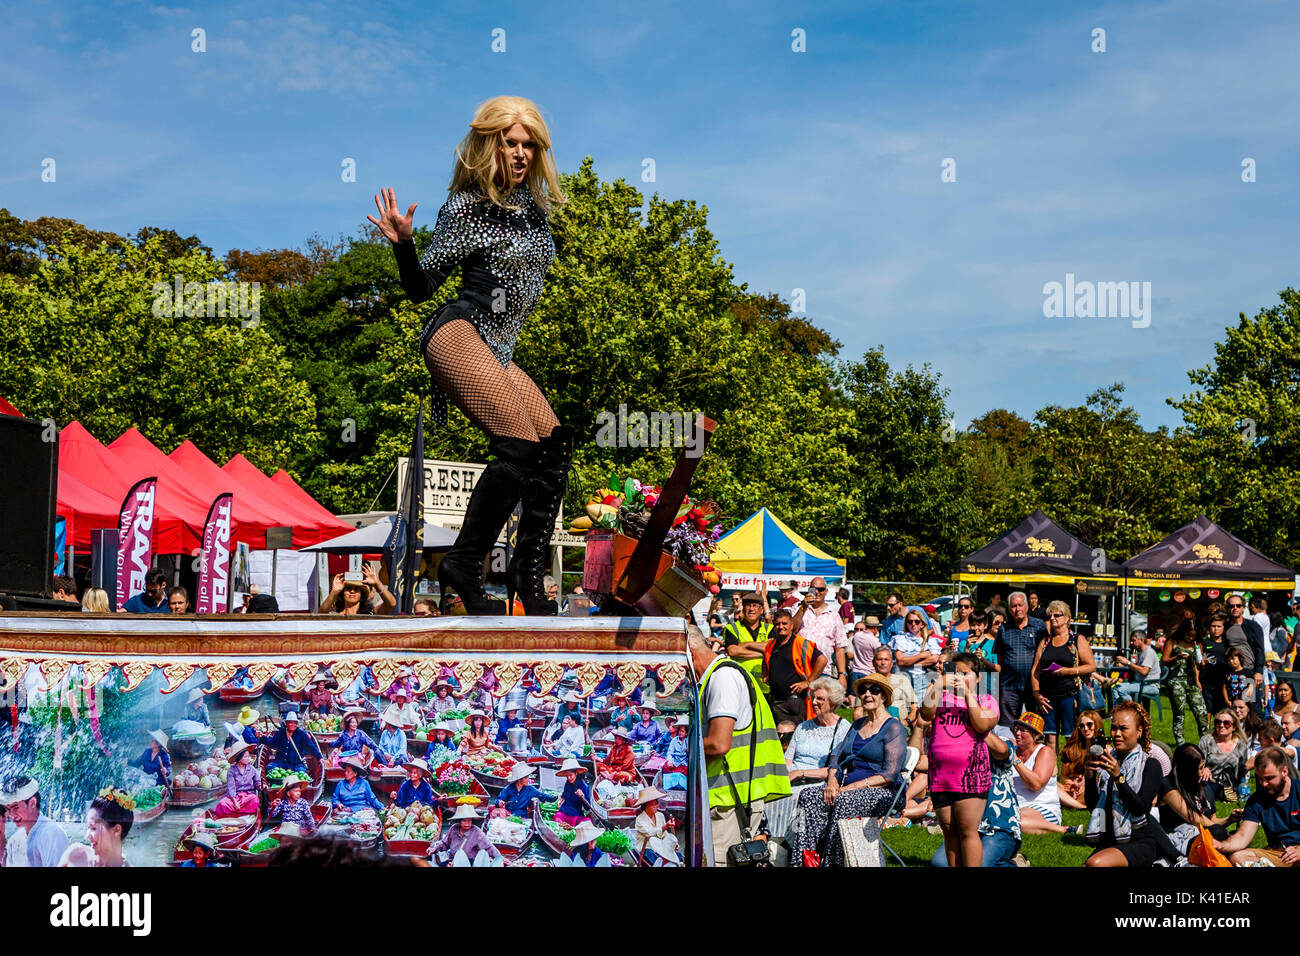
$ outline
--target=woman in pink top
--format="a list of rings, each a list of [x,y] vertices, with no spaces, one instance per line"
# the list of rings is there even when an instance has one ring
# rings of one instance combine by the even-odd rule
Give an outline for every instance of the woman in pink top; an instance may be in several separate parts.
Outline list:
[[[944,849],[950,867],[979,867],[983,860],[978,826],[983,814],[991,781],[990,757],[984,737],[997,723],[998,705],[991,695],[976,695],[975,688],[980,660],[970,653],[959,653],[944,668],[944,673],[927,688],[921,711],[922,719],[931,723],[928,741],[929,791],[944,837]]]

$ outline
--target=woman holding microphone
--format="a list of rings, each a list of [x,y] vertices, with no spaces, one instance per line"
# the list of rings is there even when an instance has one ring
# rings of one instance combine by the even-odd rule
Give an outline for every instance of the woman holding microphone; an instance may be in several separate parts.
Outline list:
[[[1117,705],[1111,714],[1111,748],[1093,745],[1085,765],[1085,803],[1091,814],[1085,835],[1087,842],[1097,848],[1084,864],[1089,867],[1149,867],[1160,857],[1176,858],[1176,852],[1159,826],[1149,815],[1161,785],[1162,775],[1159,763],[1147,757],[1150,749],[1150,720],[1144,709],[1131,700]]]

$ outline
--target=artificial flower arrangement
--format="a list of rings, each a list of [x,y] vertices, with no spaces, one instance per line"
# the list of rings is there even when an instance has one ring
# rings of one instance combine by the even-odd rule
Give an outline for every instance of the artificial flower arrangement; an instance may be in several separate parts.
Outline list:
[[[585,506],[586,513],[572,520],[568,530],[574,534],[583,534],[594,529],[609,529],[639,540],[649,522],[650,513],[657,503],[662,492],[662,487],[644,483],[630,476],[621,481],[613,474],[607,486],[590,495]],[[688,497],[682,504],[665,539],[664,550],[694,570],[713,593],[718,593],[719,577],[711,561],[711,554],[723,532],[716,503],[710,501],[694,502]]]
[[[115,803],[124,810],[129,811],[134,811],[136,805],[133,797],[125,791],[112,787],[108,787],[101,789],[98,793],[98,797],[107,799]]]

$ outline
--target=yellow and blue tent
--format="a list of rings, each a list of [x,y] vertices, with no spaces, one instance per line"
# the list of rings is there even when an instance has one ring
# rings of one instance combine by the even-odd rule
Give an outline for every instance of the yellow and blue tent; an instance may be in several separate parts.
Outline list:
[[[816,547],[796,533],[766,508],[762,509],[721,537],[712,556],[713,565],[720,573],[777,576],[820,576],[830,579],[844,579],[846,570],[845,562]]]

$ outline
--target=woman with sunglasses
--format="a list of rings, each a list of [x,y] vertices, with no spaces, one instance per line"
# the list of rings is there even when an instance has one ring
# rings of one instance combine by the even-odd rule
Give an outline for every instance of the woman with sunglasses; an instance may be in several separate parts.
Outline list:
[[[902,674],[911,680],[914,692],[919,699],[924,695],[927,685],[925,668],[937,662],[942,648],[941,642],[937,636],[927,634],[928,622],[920,612],[909,608],[904,617],[903,631],[894,636],[895,661]]]
[[[1055,749],[1058,735],[1067,736],[1072,734],[1078,690],[1081,680],[1095,673],[1096,667],[1088,639],[1070,628],[1070,610],[1065,602],[1057,600],[1047,606],[1046,638],[1038,642],[1031,671],[1030,688],[1044,718],[1047,745]]]
[[[837,821],[865,817],[882,818],[894,803],[906,754],[907,733],[902,724],[888,712],[893,690],[885,676],[874,674],[859,679],[852,690],[862,701],[864,716],[854,721],[845,737],[828,759],[827,783],[823,786],[810,785],[799,794],[789,837],[792,865],[802,866],[804,850],[818,852],[825,867],[843,863],[844,851]]]
[[[1205,759],[1205,767],[1200,774],[1215,802],[1236,799],[1238,786],[1246,773],[1246,763],[1249,751],[1249,745],[1237,715],[1232,709],[1224,708],[1214,715],[1212,732],[1203,736],[1199,742],[1198,747]]]
[[[1062,807],[1073,809],[1086,809],[1084,802],[1084,786],[1085,764],[1090,747],[1104,740],[1104,725],[1102,716],[1097,710],[1089,709],[1078,714],[1074,731],[1062,749],[1059,762],[1058,797]]]
[[[838,715],[837,710],[844,703],[845,695],[839,681],[823,676],[812,681],[808,689],[814,716],[796,727],[785,755],[791,786],[791,799],[774,801],[765,808],[769,832],[776,837],[785,837],[790,825],[798,796],[805,787],[825,782],[829,775],[828,763],[831,755],[848,736],[850,723]]]
[[[957,603],[954,617],[951,622],[949,641],[956,642],[959,649],[965,650],[964,644],[969,635],[970,627],[970,619],[974,606],[971,597],[962,596]]]

